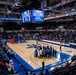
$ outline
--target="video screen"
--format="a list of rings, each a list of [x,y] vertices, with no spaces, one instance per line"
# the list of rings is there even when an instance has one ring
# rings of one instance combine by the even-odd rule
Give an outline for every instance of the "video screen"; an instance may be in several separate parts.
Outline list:
[[[32,14],[31,12],[32,15],[31,20],[34,22],[43,22],[44,20],[44,11],[42,10],[32,10]]]
[[[30,22],[30,13],[28,9],[27,11],[23,12],[22,15],[22,19],[24,23],[26,22]]]

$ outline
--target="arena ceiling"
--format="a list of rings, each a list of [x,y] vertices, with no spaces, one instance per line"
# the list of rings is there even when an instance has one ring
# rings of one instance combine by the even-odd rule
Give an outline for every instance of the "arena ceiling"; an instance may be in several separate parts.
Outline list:
[[[0,0],[0,17],[15,17],[19,18],[21,13],[26,10],[28,9],[37,8],[38,8],[40,4],[40,0]]]
[[[43,0],[0,0],[0,17],[10,17],[8,18],[12,17],[19,18],[21,17],[21,13],[26,10],[29,9],[42,9],[40,8],[41,6],[41,1]],[[67,3],[63,3],[65,4],[61,5],[61,0],[47,0],[47,7],[43,8],[43,9],[45,12],[45,18],[50,16],[55,15],[66,14],[67,13],[76,11],[76,0],[66,0],[71,2]],[[76,16],[72,16],[75,18]]]
[[[76,0],[67,0],[67,3],[66,0],[62,0],[66,2],[63,3],[61,2],[57,4],[52,6],[51,8],[51,6],[46,8],[44,8],[44,10],[46,13],[45,14],[45,18],[51,17],[52,15],[52,17],[57,16],[59,16],[59,17],[54,19],[50,19],[50,21],[65,21],[76,20]],[[61,16],[62,16],[64,17],[58,18]],[[68,14],[70,16],[67,16]],[[64,16],[65,14],[66,16]],[[48,19],[48,21],[49,21],[49,20]]]

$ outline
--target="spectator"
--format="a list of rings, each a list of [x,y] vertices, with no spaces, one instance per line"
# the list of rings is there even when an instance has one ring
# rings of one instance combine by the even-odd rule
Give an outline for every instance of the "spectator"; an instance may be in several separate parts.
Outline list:
[[[7,49],[7,53],[9,56],[13,56],[14,52],[11,52],[10,48],[8,51]]]
[[[46,75],[51,75],[51,71],[50,73],[48,69],[46,69],[45,74]]]
[[[4,64],[0,58],[0,69],[3,70],[4,70],[5,65]]]
[[[67,61],[66,65],[64,66],[70,68],[71,66],[71,64]]]
[[[9,68],[8,69],[11,74],[14,70],[14,65],[13,60],[9,60],[9,66],[8,64]]]
[[[41,72],[40,70],[40,74],[38,75],[44,75],[42,70]]]

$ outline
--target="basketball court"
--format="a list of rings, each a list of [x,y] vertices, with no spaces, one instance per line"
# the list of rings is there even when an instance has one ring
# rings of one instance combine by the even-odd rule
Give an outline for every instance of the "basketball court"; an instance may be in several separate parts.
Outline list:
[[[36,41],[34,40],[27,40],[26,43],[22,43],[14,44],[16,43],[11,44],[13,43],[8,43],[8,45],[11,49],[15,50],[13,51],[15,52],[24,60],[35,69],[38,68],[42,67],[42,60],[43,59],[34,57],[34,52],[35,48],[31,46],[34,45],[32,44],[36,45]],[[72,56],[76,54],[76,50],[72,48],[64,47],[62,47],[62,51],[61,52],[69,55]],[[45,58],[45,66],[59,61],[59,59],[52,57],[50,58]],[[39,45],[44,46],[45,44],[45,46],[49,45],[50,47],[50,45],[56,50],[59,52],[60,52],[60,46],[59,46],[52,44],[47,44],[42,42],[38,42],[38,44],[41,44]],[[72,52],[67,52],[70,50]],[[30,46],[32,47],[29,47]]]

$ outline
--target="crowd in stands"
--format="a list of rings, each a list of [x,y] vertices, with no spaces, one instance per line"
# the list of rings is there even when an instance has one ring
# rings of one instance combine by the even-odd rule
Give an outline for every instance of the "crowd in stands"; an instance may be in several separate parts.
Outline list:
[[[75,35],[76,31],[72,30],[72,31],[67,30],[63,31],[59,30],[56,30],[52,31],[48,30],[46,31],[31,31],[17,32],[7,32],[0,34],[2,38],[10,39],[14,39],[16,43],[17,41],[18,43],[18,39],[23,40],[36,39],[40,39],[38,40],[43,39],[55,41],[59,41],[60,42],[64,40],[64,42],[76,43],[76,33]]]
[[[63,27],[67,30],[72,29],[76,29],[76,22],[74,21],[68,21],[70,22],[67,21],[65,22],[59,22],[61,23],[57,22],[47,22],[36,24],[26,24],[28,25],[24,26],[25,30],[36,30],[38,26],[39,27],[42,27],[42,30],[50,30],[48,29],[54,30],[58,28],[60,26],[65,26]]]
[[[75,35],[76,31],[42,31],[40,32],[39,33],[38,39],[39,37],[39,39],[43,39],[56,41],[62,42],[60,41],[65,40],[64,42],[68,42],[75,43],[76,41],[76,33]],[[32,33],[32,36],[29,31],[30,36],[33,38],[34,38],[35,33],[36,32]]]
[[[69,22],[55,23],[45,23],[38,25],[33,25],[32,23],[31,27],[28,23],[28,25],[25,26],[27,27],[24,27],[24,30],[21,30],[16,32],[13,30],[10,32],[5,31],[5,32],[0,33],[0,36],[1,34],[2,38],[11,39],[12,38],[16,40],[16,43],[18,41],[17,38],[17,36],[20,36],[20,39],[28,40],[29,39],[36,39],[35,36],[37,32],[39,34],[38,38],[41,39],[45,39],[50,40],[57,41],[61,42],[59,41],[65,40],[65,42],[67,42],[76,43],[76,33],[75,35],[76,31],[75,28],[76,30],[76,22],[72,21],[74,22]],[[36,30],[37,26],[41,27],[43,29],[37,29]],[[60,28],[61,27],[63,28]]]
[[[74,55],[71,59],[66,62],[66,64],[60,67],[60,66],[56,68],[54,72],[51,73],[54,75],[75,75],[76,73],[76,55]]]
[[[24,73],[26,75],[26,71],[28,71],[27,68],[24,68],[24,66],[22,64],[18,59],[16,59],[16,57],[15,57],[15,53],[7,46],[7,43],[5,39],[0,39],[0,75],[12,75],[12,74],[15,75],[16,74],[19,75],[19,72],[17,70],[15,65],[15,62],[18,63],[17,65],[19,65],[19,68],[22,68],[22,70],[24,71]],[[14,61],[15,61],[15,62]]]
[[[0,75],[3,75],[1,74],[5,75],[12,74],[16,74],[16,72],[14,68],[14,64],[13,60],[9,60],[8,56],[11,57],[13,56],[13,52],[10,52],[12,51],[8,49],[6,45],[6,44],[5,40],[4,43],[1,43],[0,41]]]

